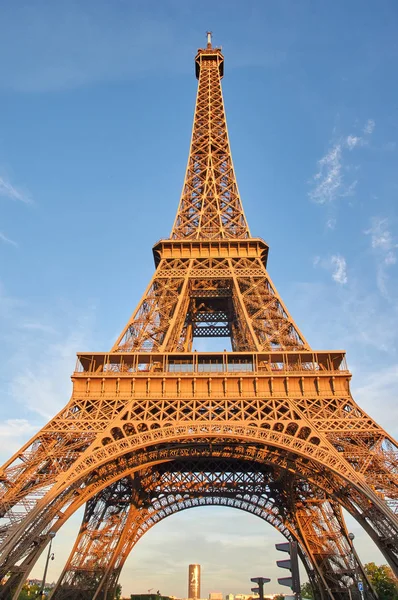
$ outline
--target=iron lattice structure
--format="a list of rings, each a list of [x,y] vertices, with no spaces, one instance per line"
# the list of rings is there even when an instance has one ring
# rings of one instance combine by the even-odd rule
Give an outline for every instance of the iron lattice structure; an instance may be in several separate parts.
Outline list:
[[[135,312],[110,353],[79,353],[70,403],[5,464],[1,472],[0,599],[16,599],[23,582],[53,534],[82,504],[86,507],[80,533],[51,598],[58,600],[111,599],[124,561],[141,536],[160,520],[179,511],[205,505],[221,505],[254,513],[299,544],[300,555],[319,599],[348,600],[350,588],[361,572],[368,598],[375,596],[352,549],[342,514],[343,507],[362,525],[398,574],[398,528],[397,443],[355,403],[350,393],[350,377],[343,351],[316,351],[311,349],[281,300],[267,272],[268,245],[250,234],[237,187],[230,150],[221,87],[224,55],[208,41],[207,48],[199,50],[194,63],[199,81],[190,152],[182,195],[171,235],[153,246],[156,270]],[[193,338],[222,336],[231,339],[232,352],[194,352]]]

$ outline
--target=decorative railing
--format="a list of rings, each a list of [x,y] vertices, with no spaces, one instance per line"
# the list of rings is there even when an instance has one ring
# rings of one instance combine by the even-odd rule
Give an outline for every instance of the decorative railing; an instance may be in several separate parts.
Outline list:
[[[315,372],[334,373],[348,372],[344,351],[325,351],[319,352],[293,351],[291,352],[247,353],[228,352],[216,353],[161,353],[157,354],[135,353],[106,353],[78,354],[76,369],[74,375],[85,374],[106,376],[116,374],[125,375],[145,373],[184,373],[188,374],[215,373],[300,373]]]

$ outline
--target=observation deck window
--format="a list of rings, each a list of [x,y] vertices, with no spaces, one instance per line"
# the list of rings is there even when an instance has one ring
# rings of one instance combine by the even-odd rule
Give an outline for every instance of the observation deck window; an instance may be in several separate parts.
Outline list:
[[[197,373],[208,373],[223,372],[224,368],[223,355],[217,356],[199,356],[198,358]]]
[[[169,372],[178,373],[190,373],[194,371],[194,367],[192,359],[181,359],[169,359],[168,368]]]
[[[227,367],[228,372],[251,372],[254,370],[253,361],[252,357],[238,357],[228,356],[228,360]]]

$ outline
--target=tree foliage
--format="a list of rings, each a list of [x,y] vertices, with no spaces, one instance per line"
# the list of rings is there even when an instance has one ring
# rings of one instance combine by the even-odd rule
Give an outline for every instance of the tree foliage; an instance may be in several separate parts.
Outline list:
[[[308,582],[306,582],[302,584],[300,589],[301,595],[304,598],[313,599],[314,596],[312,587],[310,583]]]
[[[379,597],[380,600],[398,600],[398,579],[397,579],[389,566],[385,564],[378,566],[373,562],[364,565],[365,571],[369,578],[371,583]]]
[[[32,585],[26,583],[23,587],[18,598],[18,600],[32,600],[38,597],[39,589],[40,591],[40,586],[36,584],[32,584]]]
[[[121,598],[122,588],[121,584],[118,583],[116,587],[115,594],[115,600],[120,600]]]

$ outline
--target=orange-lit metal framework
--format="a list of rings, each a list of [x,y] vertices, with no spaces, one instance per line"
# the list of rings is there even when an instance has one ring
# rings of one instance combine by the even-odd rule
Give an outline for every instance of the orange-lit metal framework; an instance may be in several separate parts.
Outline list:
[[[112,599],[120,571],[131,549],[149,528],[170,514],[200,505],[222,505],[252,512],[298,542],[301,556],[319,599],[349,600],[349,588],[362,569],[353,553],[341,509],[346,509],[368,533],[398,574],[398,445],[351,397],[344,351],[313,351],[286,309],[267,272],[268,246],[263,240],[251,237],[242,207],[231,158],[221,87],[224,60],[220,48],[213,48],[209,38],[207,47],[198,51],[195,62],[199,82],[189,159],[181,198],[171,235],[154,246],[155,272],[137,308],[110,353],[79,353],[70,403],[5,464],[1,471],[0,579],[4,577],[0,599],[16,599],[24,580],[49,540],[49,532],[56,532],[81,505],[87,505],[77,541],[51,598],[58,599]],[[229,337],[232,352],[194,352],[193,338]],[[375,597],[362,572],[367,598]]]

